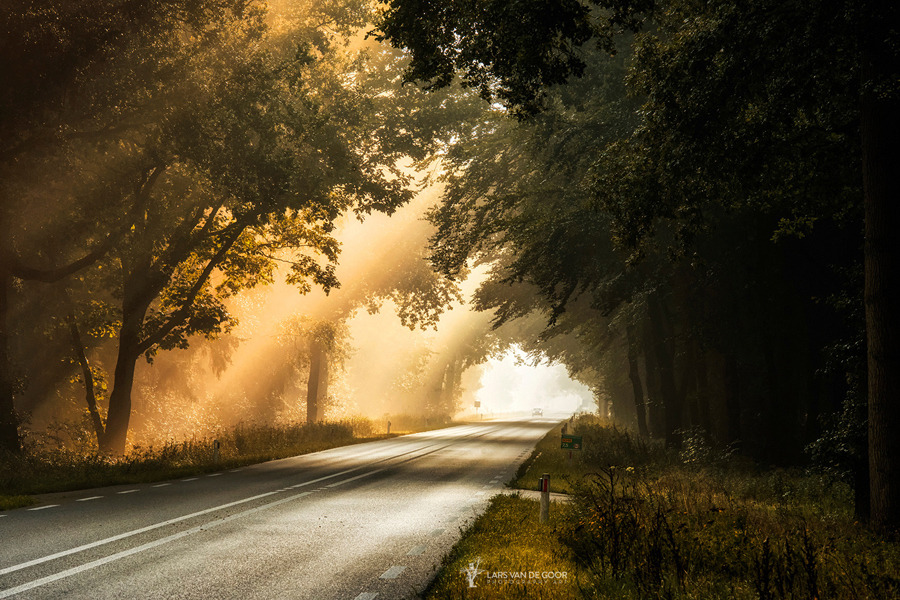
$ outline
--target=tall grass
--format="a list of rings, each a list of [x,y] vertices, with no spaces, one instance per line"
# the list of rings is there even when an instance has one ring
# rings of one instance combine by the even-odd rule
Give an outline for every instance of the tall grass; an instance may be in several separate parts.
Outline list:
[[[701,431],[685,432],[683,449],[674,452],[593,416],[583,416],[567,424],[570,433],[583,436],[584,450],[569,457],[559,446],[560,427],[555,428],[537,446],[530,460],[523,465],[512,485],[532,490],[541,473],[550,473],[553,491],[571,491],[571,503],[552,505],[550,525],[538,524],[538,502],[519,498],[497,498],[452,551],[426,598],[709,599],[900,599],[900,544],[877,536],[853,518],[852,493],[846,484],[802,470],[766,469],[709,445]],[[522,585],[468,588],[460,570],[476,557],[482,557],[484,568],[563,565],[569,572],[566,586]]]
[[[766,600],[780,598],[900,598],[900,546],[876,536],[853,520],[851,491],[844,484],[799,471],[765,470],[708,447],[700,435],[685,435],[686,443],[681,452],[670,452],[588,417],[574,423],[585,439],[584,474],[575,488],[572,517],[559,532],[559,539],[586,573],[586,598],[741,598]]]
[[[514,496],[498,495],[493,498],[487,511],[476,519],[463,538],[444,559],[442,568],[423,595],[425,600],[468,599],[522,599],[567,600],[579,597],[576,568],[572,555],[556,542],[556,529],[564,526],[568,518],[565,507],[555,504],[548,524],[539,524],[538,503]],[[482,572],[475,577],[475,587],[470,587],[465,571],[471,563],[475,563]]]
[[[358,418],[339,422],[280,426],[247,424],[221,431],[214,437],[176,441],[171,440],[155,445],[133,447],[122,457],[105,456],[90,448],[74,450],[47,444],[32,447],[22,456],[6,456],[0,460],[0,496],[8,497],[119,484],[154,481],[302,454],[372,439],[375,435],[374,425],[367,419]],[[218,442],[218,453],[214,446]]]

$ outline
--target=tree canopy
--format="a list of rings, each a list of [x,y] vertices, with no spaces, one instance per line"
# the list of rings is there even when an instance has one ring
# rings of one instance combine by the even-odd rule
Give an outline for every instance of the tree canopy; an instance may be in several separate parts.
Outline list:
[[[755,2],[616,1],[443,3],[391,0],[378,26],[381,37],[413,54],[407,78],[437,89],[458,78],[523,122],[521,130],[510,125],[473,127],[473,139],[463,139],[445,203],[432,214],[441,227],[435,243],[438,266],[448,271],[481,253],[503,265],[501,280],[532,283],[556,323],[587,294],[593,306],[623,326],[629,346],[642,342],[652,422],[654,396],[663,400],[667,440],[681,421],[703,426],[702,414],[721,414],[725,439],[772,449],[772,441],[748,439],[746,432],[771,430],[772,440],[792,435],[783,424],[805,425],[814,438],[820,413],[837,410],[831,393],[814,393],[793,374],[822,375],[829,348],[844,347],[843,369],[861,362],[848,356],[860,348],[860,312],[849,308],[860,299],[864,208],[868,372],[869,448],[873,519],[878,527],[896,528],[899,498],[888,478],[900,462],[896,431],[900,421],[888,396],[897,386],[881,362],[896,354],[896,323],[882,310],[895,298],[886,280],[895,262],[883,236],[896,225],[896,179],[886,161],[897,138],[898,76],[897,7],[885,2]],[[595,112],[565,103],[571,89],[589,97],[610,99],[610,87],[590,73],[600,54],[622,54],[627,45],[627,95],[634,103],[625,128],[608,136]],[[496,300],[494,306],[515,315],[520,300]],[[478,136],[496,162],[479,156]],[[863,470],[865,451],[859,451],[853,469]],[[724,406],[701,405],[711,398],[724,398]],[[583,323],[597,319],[582,312]]]

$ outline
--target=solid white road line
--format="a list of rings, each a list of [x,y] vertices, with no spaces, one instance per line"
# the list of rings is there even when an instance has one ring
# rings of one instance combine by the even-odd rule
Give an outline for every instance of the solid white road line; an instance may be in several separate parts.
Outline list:
[[[89,549],[150,531],[189,519],[279,493],[273,491],[217,506],[127,532],[43,557],[1,569],[0,575],[2,575],[83,551]],[[292,488],[301,487],[343,475],[361,468],[358,467],[292,486]],[[51,505],[43,508],[58,505]]]
[[[208,530],[234,520],[309,495],[309,492],[304,492],[254,508],[231,515],[220,520],[214,521],[144,544],[111,555],[82,565],[5,590],[0,591],[0,599],[9,597],[31,589],[43,586],[104,565],[177,540],[199,532]]]
[[[2,575],[73,554],[156,529],[192,518],[272,495],[277,492],[269,492],[263,494],[214,507],[172,519],[103,539],[67,550],[1,569],[0,575]]]

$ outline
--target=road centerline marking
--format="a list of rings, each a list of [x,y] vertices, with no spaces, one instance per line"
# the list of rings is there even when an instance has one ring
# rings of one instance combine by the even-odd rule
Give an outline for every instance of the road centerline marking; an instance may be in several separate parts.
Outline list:
[[[9,597],[101,566],[177,540],[199,532],[206,531],[242,517],[262,511],[290,501],[308,496],[310,492],[303,492],[231,515],[220,520],[209,522],[117,553],[41,578],[20,585],[0,592],[0,599]]]
[[[383,468],[367,472],[360,475],[337,482],[326,486],[327,488],[331,488],[339,486],[374,474],[386,470]]]
[[[192,518],[272,495],[277,492],[268,492],[262,494],[207,509],[130,531],[73,548],[4,568],[0,570],[0,575],[2,575],[80,552],[137,535]]]
[[[16,571],[103,545],[150,531],[186,520],[228,508],[279,493],[279,491],[272,491],[206,509],[178,517],[86,544],[68,550],[62,551],[36,559],[1,569],[0,576]],[[291,486],[295,488],[313,484],[349,473],[364,468],[360,466]],[[37,510],[59,505],[50,505],[27,510]],[[169,483],[165,483],[154,487],[172,485]]]
[[[401,575],[405,571],[407,567],[405,566],[392,566],[379,577],[381,579],[395,579]]]

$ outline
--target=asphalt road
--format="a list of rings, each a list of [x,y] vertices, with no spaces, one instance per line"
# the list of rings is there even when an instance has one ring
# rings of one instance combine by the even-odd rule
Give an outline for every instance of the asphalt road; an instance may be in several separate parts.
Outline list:
[[[153,484],[111,487],[42,497],[38,506],[0,514],[0,598],[131,599],[241,599],[390,600],[415,597],[433,577],[442,557],[492,496],[500,492],[538,440],[556,423],[555,418],[483,422],[340,448],[219,473]]]

